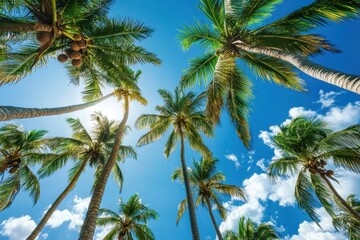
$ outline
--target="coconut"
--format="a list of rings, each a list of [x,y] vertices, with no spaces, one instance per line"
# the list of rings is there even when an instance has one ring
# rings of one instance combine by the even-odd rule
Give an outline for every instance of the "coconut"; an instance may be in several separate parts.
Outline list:
[[[334,171],[330,170],[328,170],[328,172],[327,170],[325,174],[328,176],[330,176],[334,175]]]
[[[17,168],[15,165],[14,167],[12,167],[9,171],[10,174],[14,174],[16,172]]]
[[[77,51],[74,51],[70,52],[68,56],[70,57],[68,58],[75,59],[80,59],[81,57],[81,53]]]
[[[57,58],[59,62],[63,63],[67,61],[68,60],[68,56],[64,54],[60,54],[60,56],[59,54]]]
[[[72,59],[71,63],[72,65],[72,66],[76,67],[80,67],[82,64],[82,60],[80,59]]]
[[[80,46],[75,42],[71,42],[70,44],[70,48],[75,51],[79,51],[80,50]]]
[[[74,34],[73,37],[75,41],[81,41],[83,39],[82,35],[78,34]]]
[[[313,174],[316,174],[317,173],[316,169],[312,168],[309,168],[309,172]]]
[[[75,42],[78,44],[81,49],[84,49],[87,45],[87,44],[86,40],[83,40]]]
[[[20,164],[21,160],[20,158],[13,160],[11,163],[12,166],[18,166]]]
[[[36,35],[37,40],[41,43],[46,43],[50,41],[51,39],[51,33],[49,32],[37,32]]]
[[[328,163],[324,160],[320,160],[320,164],[323,166],[324,166]]]
[[[65,52],[66,56],[69,57],[70,57],[70,53],[73,51],[70,49],[66,49]]]

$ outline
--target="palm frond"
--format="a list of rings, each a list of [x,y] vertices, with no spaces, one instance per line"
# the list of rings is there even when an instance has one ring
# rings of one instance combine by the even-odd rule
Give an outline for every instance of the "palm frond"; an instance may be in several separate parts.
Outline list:
[[[177,226],[181,218],[187,207],[187,202],[186,200],[188,199],[185,199],[181,201],[178,207],[178,212],[176,222]]]
[[[164,155],[167,159],[171,153],[175,150],[178,138],[178,134],[174,131],[172,131],[165,145],[164,151]]]
[[[215,29],[216,28],[220,33],[224,33],[226,31],[224,28],[225,14],[224,5],[222,0],[200,0],[201,4],[198,7],[207,17],[212,23]]]
[[[113,176],[115,181],[119,187],[119,192],[121,193],[123,185],[124,180],[122,172],[120,166],[116,163],[113,168],[112,171]]]
[[[20,173],[21,183],[21,185],[27,192],[28,190],[30,195],[35,205],[40,195],[40,185],[37,177],[31,170],[28,166],[24,166],[19,169]]]
[[[288,174],[294,175],[298,170],[298,167],[301,162],[295,157],[288,156],[278,159],[276,159],[270,163],[268,171],[269,177],[273,179],[276,179],[278,176]]]
[[[334,208],[332,202],[332,195],[329,189],[324,183],[325,183],[320,176],[319,176],[315,174],[310,174],[311,183],[313,187],[315,193],[317,197],[320,201],[325,210],[328,212],[331,217],[335,217],[335,213]]]
[[[137,144],[137,146],[142,146],[148,144],[157,140],[166,132],[171,124],[172,124],[171,119],[167,118],[166,119],[162,119],[162,121],[157,122],[157,124],[152,126],[151,130],[147,133],[141,136],[138,141]]]
[[[20,178],[19,174],[14,174],[6,179],[6,180],[1,182],[0,187],[0,210],[3,210],[11,205],[16,196],[20,190]]]

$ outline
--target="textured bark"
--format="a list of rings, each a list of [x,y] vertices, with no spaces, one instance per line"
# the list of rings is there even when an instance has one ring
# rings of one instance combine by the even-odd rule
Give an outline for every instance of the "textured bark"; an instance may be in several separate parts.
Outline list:
[[[178,128],[180,129],[181,147],[181,159],[182,171],[184,179],[185,190],[186,190],[187,201],[189,212],[189,213],[192,235],[193,240],[200,240],[200,236],[197,223],[195,210],[193,197],[190,185],[187,169],[185,158],[185,153],[184,138],[181,126]]]
[[[52,108],[26,108],[10,106],[0,106],[0,121],[4,121],[14,119],[28,118],[32,118],[46,116],[58,115],[72,112],[84,109],[93,106],[114,95],[115,94],[111,93],[97,100],[81,104],[62,107]]]
[[[210,201],[209,199],[206,199],[206,201],[209,212],[211,219],[212,222],[214,227],[219,240],[223,240],[223,238],[217,224],[214,216],[212,210],[211,206]]]
[[[116,136],[112,150],[108,159],[105,165],[97,183],[94,189],[93,195],[90,202],[89,206],[80,234],[79,239],[84,240],[92,240],[95,231],[97,216],[98,218],[98,213],[108,178],[115,163],[116,163],[117,155],[119,151],[123,136],[124,131],[128,117],[129,113],[129,100],[128,96],[124,96],[124,115],[122,120],[120,123],[116,133]]]
[[[32,240],[36,239],[36,238],[48,221],[54,212],[66,196],[72,191],[76,184],[81,174],[85,168],[87,164],[88,160],[84,160],[79,170],[75,175],[74,177],[65,189],[54,202],[51,206],[47,211],[39,223],[26,240]]]
[[[304,57],[284,51],[279,50],[275,50],[267,47],[252,47],[240,41],[235,41],[234,44],[236,44],[237,48],[243,50],[254,53],[257,53],[273,57],[287,62],[291,64],[303,72],[312,77],[323,81],[327,83],[332,84],[344,89],[360,94],[360,76],[356,75],[348,74],[328,68],[322,66],[318,64],[316,64]]]
[[[360,222],[360,214],[351,207],[339,194],[335,189],[332,184],[329,180],[324,174],[320,174],[320,175],[325,182],[326,182],[328,186],[335,196],[342,204],[345,208],[349,210],[350,214]]]
[[[9,23],[5,25],[0,25],[0,32],[52,32],[53,29],[52,26],[40,23],[31,23],[33,24],[25,23]]]

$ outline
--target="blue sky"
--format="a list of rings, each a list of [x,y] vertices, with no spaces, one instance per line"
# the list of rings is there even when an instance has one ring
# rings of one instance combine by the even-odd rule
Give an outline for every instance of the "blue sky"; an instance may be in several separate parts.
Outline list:
[[[217,214],[215,215],[222,231],[235,227],[241,215],[252,217],[255,221],[270,222],[276,225],[283,239],[342,239],[341,233],[335,233],[328,216],[319,208],[323,229],[317,228],[302,211],[298,209],[293,197],[293,177],[280,179],[278,183],[269,182],[263,170],[278,153],[267,140],[276,130],[277,126],[301,113],[310,116],[318,116],[328,121],[335,130],[360,122],[360,96],[300,74],[307,84],[308,93],[295,92],[251,76],[254,95],[250,120],[252,139],[252,148],[249,153],[242,145],[229,121],[228,115],[224,114],[221,119],[222,125],[216,128],[215,138],[204,140],[219,161],[218,169],[226,175],[227,183],[243,186],[249,198],[246,203],[224,197],[223,202],[230,212],[227,220],[222,222]],[[136,104],[131,104],[129,124],[132,127],[135,120],[141,113],[152,113],[161,100],[157,93],[158,88],[165,88],[171,91],[177,86],[183,70],[187,68],[189,59],[201,53],[201,48],[195,47],[187,52],[183,52],[176,37],[181,26],[194,23],[194,18],[205,20],[197,8],[199,1],[191,0],[178,1],[172,0],[163,0],[153,1],[140,0],[136,1],[117,1],[110,12],[113,17],[129,17],[138,20],[155,29],[153,36],[140,44],[159,56],[164,63],[160,66],[135,66],[143,71],[140,81],[142,92],[149,102],[147,108]],[[122,197],[126,200],[136,192],[140,195],[143,202],[159,212],[159,219],[149,223],[158,240],[172,239],[176,240],[191,239],[191,235],[187,212],[176,227],[177,204],[185,197],[185,190],[181,184],[171,181],[170,177],[174,169],[180,165],[178,149],[166,160],[163,155],[163,148],[166,138],[141,148],[137,148],[138,160],[128,159],[122,165],[125,181],[121,195],[110,177],[102,203],[102,207],[117,209],[118,198]],[[81,102],[82,86],[72,86],[61,64],[54,60],[17,84],[0,87],[0,104],[27,107],[41,107],[64,106]],[[12,206],[0,213],[0,239],[23,239],[39,220],[44,212],[66,185],[68,165],[61,171],[48,178],[41,180],[41,197],[34,207],[26,192],[20,192]],[[316,56],[312,60],[325,66],[353,74],[360,74],[359,20],[337,24],[332,23],[325,27],[317,29],[316,33],[326,36],[343,53],[335,54],[327,53],[321,56]],[[58,208],[57,215],[42,232],[40,239],[76,239],[88,203],[92,178],[93,169],[87,169],[74,190]],[[28,129],[45,129],[49,131],[48,136],[68,136],[72,133],[64,120],[69,117],[79,118],[91,130],[90,114],[99,110],[114,120],[122,117],[121,104],[111,99],[92,108],[75,113],[58,116],[21,120],[13,120]],[[337,187],[342,194],[360,193],[360,188],[355,183],[360,181],[358,176],[340,170],[338,175],[343,185]],[[208,214],[201,206],[197,211],[198,223],[202,239],[216,239]],[[279,18],[294,9],[313,1],[286,0],[283,4],[279,5],[270,20]],[[125,138],[124,143],[134,145],[144,131],[137,131],[134,127],[132,132]],[[199,155],[187,148],[186,155],[189,166],[192,158],[199,159]],[[98,229],[96,233],[99,238],[107,229]],[[111,92],[108,88],[103,93]],[[199,92],[200,87],[193,89]]]

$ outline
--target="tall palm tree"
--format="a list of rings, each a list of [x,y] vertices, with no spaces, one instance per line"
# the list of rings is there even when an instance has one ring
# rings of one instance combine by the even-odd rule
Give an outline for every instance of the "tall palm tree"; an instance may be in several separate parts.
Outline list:
[[[214,227],[219,240],[223,239],[213,214],[212,208],[212,204],[214,204],[219,213],[221,218],[224,219],[226,218],[226,210],[223,206],[221,202],[219,194],[226,194],[234,197],[238,197],[245,200],[245,196],[242,189],[239,187],[234,185],[230,185],[222,183],[225,179],[225,175],[219,172],[216,172],[216,166],[217,160],[213,159],[206,159],[202,158],[200,162],[194,161],[193,164],[193,168],[188,168],[189,180],[194,192],[196,192],[197,196],[195,203],[195,206],[197,206],[201,203],[207,207],[209,212],[212,223]],[[177,219],[177,224],[182,216],[186,208],[186,198],[180,204]],[[173,172],[172,179],[174,180],[178,179],[182,181],[184,180],[181,168],[179,168]]]
[[[96,168],[95,175],[95,184],[100,172],[101,172],[108,156],[115,136],[116,126],[116,122],[108,119],[100,113],[96,113],[92,115],[92,119],[95,124],[92,133],[89,133],[78,119],[69,118],[67,121],[70,125],[73,131],[72,138],[64,138],[62,137],[49,139],[50,144],[64,157],[45,162],[41,168],[39,169],[40,177],[48,176],[64,166],[68,161],[71,158],[76,160],[73,167],[69,172],[69,183],[46,212],[36,227],[28,237],[27,240],[32,240],[36,238],[59,205],[74,188],[75,187],[80,176],[84,171],[87,165],[89,165]],[[136,153],[130,146],[121,146],[116,160],[121,161],[128,157],[136,158]],[[123,182],[123,176],[120,168],[118,164],[115,164],[112,172],[115,180],[119,185],[121,190]]]
[[[280,238],[272,225],[266,223],[262,223],[258,225],[249,218],[241,217],[239,222],[238,229],[238,233],[236,233],[232,231],[227,231],[225,235],[225,239],[228,240],[271,240],[280,239]]]
[[[214,123],[218,122],[222,108],[225,105],[236,128],[238,134],[246,146],[248,146],[250,137],[247,120],[249,110],[248,103],[251,94],[251,85],[248,78],[235,61],[240,61],[249,67],[256,76],[266,80],[271,80],[278,84],[297,90],[303,90],[302,82],[295,71],[294,66],[312,76],[360,94],[360,77],[342,73],[326,68],[311,62],[307,57],[318,54],[324,51],[338,52],[325,38],[315,34],[305,33],[321,25],[325,25],[329,21],[339,22],[357,17],[360,12],[360,3],[356,0],[343,1],[331,0],[327,1],[317,0],[308,6],[303,7],[276,21],[259,27],[259,23],[269,17],[275,6],[282,1],[276,0],[200,0],[199,8],[209,20],[211,24],[205,24],[198,21],[192,26],[185,26],[181,31],[180,38],[182,47],[187,50],[195,43],[199,44],[207,51],[204,55],[190,60],[190,66],[182,77],[181,82],[182,87],[190,87],[197,81],[203,80],[207,86],[208,101],[206,109]]]
[[[0,211],[10,206],[21,188],[28,191],[35,205],[40,195],[40,185],[37,177],[31,169],[33,167],[38,163],[43,163],[41,162],[58,156],[56,154],[48,153],[44,153],[46,139],[44,137],[47,131],[43,130],[36,130],[26,131],[21,126],[14,124],[8,124],[0,128],[0,174],[1,178],[0,185]],[[8,175],[6,172],[8,169]],[[5,179],[3,180],[4,175]]]
[[[339,209],[339,214],[335,215],[337,216],[333,218],[333,224],[337,230],[343,230],[349,238],[351,240],[355,240],[360,239],[360,221],[359,221],[352,216],[347,209],[342,206],[341,204],[337,204]],[[360,213],[360,200],[356,199],[354,194],[352,194],[347,197],[347,202],[353,209],[359,213]]]
[[[102,170],[99,174],[98,179],[94,187],[93,193],[86,216],[81,230],[79,239],[86,240],[92,240],[94,233],[96,225],[96,221],[101,202],[108,178],[111,172],[116,161],[121,144],[123,140],[124,132],[128,118],[129,114],[129,103],[134,100],[144,105],[148,104],[147,103],[146,99],[142,97],[140,91],[137,87],[137,83],[139,78],[142,72],[140,71],[135,72],[129,69],[127,70],[132,78],[133,84],[127,86],[124,81],[117,77],[116,72],[113,72],[114,75],[108,75],[109,83],[116,87],[115,94],[118,98],[119,101],[124,99],[124,114],[122,119],[117,128],[112,148],[108,158]]]
[[[269,176],[274,179],[279,175],[290,174],[292,175],[297,174],[297,179],[295,189],[295,197],[300,207],[304,209],[315,222],[319,221],[313,206],[314,201],[313,192],[314,192],[326,211],[333,217],[335,217],[332,201],[332,196],[356,219],[360,222],[360,214],[343,199],[336,190],[330,180],[337,182],[334,176],[334,170],[330,170],[326,165],[330,160],[336,166],[358,173],[360,172],[360,124],[354,125],[340,131],[334,132],[327,128],[325,122],[315,118],[311,119],[299,117],[292,120],[290,124],[281,127],[279,133],[273,137],[273,141],[276,147],[280,149],[283,153],[283,157],[275,160],[269,165]]]
[[[128,239],[134,239],[133,234],[140,240],[154,240],[155,238],[153,233],[147,225],[148,219],[157,219],[158,215],[156,211],[141,203],[140,197],[136,194],[131,196],[127,202],[123,202],[121,198],[119,199],[120,203],[119,210],[118,209],[119,214],[111,210],[107,209],[100,209],[99,212],[100,217],[97,220],[97,226],[111,226],[112,228],[109,232],[104,238],[104,240],[108,240],[117,239],[121,240]]]
[[[31,0],[17,1],[14,7],[5,7],[0,16],[0,39],[6,43],[2,48],[6,48],[7,55],[5,59],[1,59],[0,84],[12,83],[21,79],[37,67],[43,66],[50,57],[58,56],[59,61],[66,62],[71,73],[76,66],[82,72],[91,65],[106,68],[110,63],[133,64],[147,62],[158,64],[159,60],[155,55],[136,45],[134,41],[143,39],[151,35],[152,30],[140,22],[129,20],[112,19],[108,17],[109,7],[115,1],[109,0],[43,0],[39,1]],[[5,5],[9,5],[9,1],[5,1]],[[16,8],[16,14],[12,14]],[[71,64],[67,59],[71,58]]]
[[[142,146],[155,141],[162,137],[172,125],[172,130],[164,148],[164,154],[167,159],[172,152],[173,152],[180,138],[180,157],[182,169],[184,173],[184,180],[187,199],[187,204],[189,208],[189,214],[193,239],[199,240],[200,238],[196,218],[194,203],[185,160],[185,140],[187,139],[191,148],[198,151],[203,155],[207,157],[211,157],[211,153],[203,142],[199,132],[203,132],[207,136],[213,136],[213,130],[211,126],[207,121],[205,115],[201,109],[204,99],[204,94],[197,96],[192,92],[184,93],[177,88],[176,87],[174,95],[166,90],[162,89],[158,91],[165,104],[156,106],[156,109],[160,114],[142,114],[136,121],[135,126],[139,129],[151,128],[149,132],[140,137],[138,141],[138,146]]]

